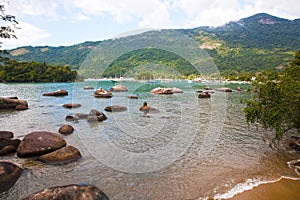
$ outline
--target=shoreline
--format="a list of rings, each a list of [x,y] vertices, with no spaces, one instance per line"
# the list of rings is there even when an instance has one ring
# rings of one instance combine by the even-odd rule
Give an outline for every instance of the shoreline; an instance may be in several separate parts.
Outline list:
[[[279,179],[271,181],[263,181],[248,179],[246,182],[237,184],[235,187],[225,193],[215,195],[212,199],[219,199],[240,200],[251,200],[258,199],[262,200],[281,199],[288,199],[292,200],[300,199],[300,178],[294,178],[281,176]]]

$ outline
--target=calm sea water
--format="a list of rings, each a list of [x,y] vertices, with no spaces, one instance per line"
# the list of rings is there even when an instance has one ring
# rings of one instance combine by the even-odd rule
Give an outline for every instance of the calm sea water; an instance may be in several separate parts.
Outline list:
[[[83,158],[76,162],[70,164],[58,166],[48,165],[35,161],[34,158],[20,159],[15,155],[2,157],[0,159],[14,162],[23,167],[25,171],[15,185],[6,193],[0,194],[0,199],[20,199],[32,193],[47,187],[77,183],[85,183],[92,184],[100,188],[112,199],[200,199],[208,197],[218,197],[240,184],[255,184],[261,182],[275,180],[283,176],[288,177],[298,177],[292,169],[287,166],[287,162],[297,158],[297,154],[285,150],[283,143],[278,150],[271,149],[268,145],[272,133],[253,126],[247,126],[242,110],[244,106],[240,99],[249,97],[246,92],[237,92],[229,93],[215,92],[210,99],[198,99],[196,91],[205,87],[199,83],[176,82],[164,83],[158,85],[135,82],[122,82],[130,91],[122,93],[115,93],[112,99],[100,99],[92,96],[94,90],[83,90],[84,86],[90,85],[96,88],[102,87],[106,89],[112,87],[115,83],[108,81],[103,82],[91,81],[92,82],[35,84],[0,84],[0,96],[16,96],[29,102],[29,109],[24,111],[0,110],[0,129],[15,132],[15,137],[20,139],[30,132],[42,130],[56,132],[62,124],[69,123],[75,127],[75,133],[64,137],[68,144],[76,147],[81,151]],[[64,121],[67,115],[79,113],[87,113],[92,109],[97,109],[104,112],[109,119],[100,123],[87,123],[84,119],[76,123]],[[162,96],[150,94],[149,90],[157,86],[178,87],[185,93]],[[145,116],[138,110],[145,100],[151,106],[161,111]],[[69,95],[65,97],[43,97],[42,93],[59,90],[64,89],[69,90]],[[129,109],[125,112],[107,113],[104,108],[110,105],[124,105]],[[81,108],[71,109],[62,108],[63,103],[81,103]],[[140,99],[130,99],[125,97],[135,94]],[[222,87],[222,85],[211,85],[211,87]]]

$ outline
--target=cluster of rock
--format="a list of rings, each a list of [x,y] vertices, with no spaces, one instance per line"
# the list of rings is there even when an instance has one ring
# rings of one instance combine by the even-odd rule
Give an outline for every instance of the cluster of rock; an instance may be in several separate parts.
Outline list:
[[[179,93],[183,93],[183,90],[180,89],[175,87],[171,88],[165,88],[157,87],[159,88],[155,88],[150,91],[151,93],[156,94],[170,94]]]
[[[125,86],[121,85],[117,85],[113,86],[111,89],[110,87],[110,91],[115,92],[127,92],[128,90]]]
[[[106,115],[102,112],[99,111],[95,109],[93,109],[88,113],[90,114],[78,113],[74,115],[69,115],[65,117],[66,121],[73,121],[78,122],[78,120],[82,119],[86,119],[88,123],[89,122],[99,122],[103,121],[107,119]]]
[[[0,97],[0,109],[11,109],[20,110],[24,110],[28,109],[28,102],[25,100],[21,100],[17,97]]]
[[[29,157],[47,164],[66,164],[78,160],[82,157],[80,151],[76,148],[67,144],[65,140],[62,136],[57,133],[50,132],[46,131],[42,131],[32,132],[28,134],[21,140],[17,139],[13,139],[14,135],[11,131],[0,131],[0,149],[1,155],[8,155],[17,152],[17,156],[20,158],[27,158]],[[0,162],[0,192],[6,191],[13,186],[22,173],[22,169],[13,163],[7,162]],[[75,130],[71,125],[65,124],[59,128],[58,132],[65,135],[70,134]]]
[[[97,98],[112,98],[113,94],[109,91],[102,88],[100,88],[94,92],[94,96]]]

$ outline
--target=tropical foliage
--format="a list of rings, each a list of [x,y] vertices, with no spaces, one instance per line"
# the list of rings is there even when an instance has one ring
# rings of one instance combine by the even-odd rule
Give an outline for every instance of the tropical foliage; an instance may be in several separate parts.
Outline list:
[[[14,60],[10,60],[4,63],[6,64],[0,66],[0,82],[64,82],[73,81],[76,79],[77,71],[71,71],[68,66],[53,66],[46,63],[28,62],[18,62]]]
[[[265,128],[275,129],[276,134],[275,139],[280,139],[284,133],[290,129],[295,128],[299,131],[300,125],[300,49],[296,54],[293,62],[281,72],[269,71],[265,71],[258,74],[253,84],[252,92],[254,92],[254,98],[246,101],[247,104],[244,110],[248,123],[260,123]]]

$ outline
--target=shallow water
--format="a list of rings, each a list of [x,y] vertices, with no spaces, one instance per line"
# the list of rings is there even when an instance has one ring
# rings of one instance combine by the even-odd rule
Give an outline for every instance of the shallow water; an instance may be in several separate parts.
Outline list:
[[[30,109],[23,111],[0,110],[0,118],[1,130],[8,130],[14,132],[16,137],[20,138],[33,131],[44,130],[56,132],[62,124],[67,123],[65,119],[66,115],[78,113],[87,113],[94,108],[104,112],[109,119],[100,123],[88,123],[84,120],[72,124],[76,129],[75,133],[64,137],[69,145],[73,145],[81,151],[83,158],[76,162],[61,166],[46,165],[31,159],[20,159],[15,156],[0,157],[1,160],[7,160],[17,163],[25,169],[24,173],[14,186],[6,193],[0,194],[0,199],[20,199],[43,188],[74,183],[87,183],[95,185],[100,188],[112,199],[198,199],[216,196],[225,193],[241,183],[245,183],[250,179],[256,182],[276,180],[282,176],[293,177],[299,177],[286,163],[291,160],[296,159],[297,155],[284,149],[276,151],[268,147],[269,132],[253,126],[248,127],[242,112],[244,105],[240,102],[240,98],[247,98],[247,92],[237,92],[229,93],[215,92],[210,99],[198,99],[195,91],[206,86],[197,83],[191,84],[184,82],[161,83],[162,86],[175,86],[185,91],[183,94],[177,94],[162,96],[149,93],[150,89],[158,85],[133,82],[122,82],[130,91],[121,93],[115,93],[112,99],[99,99],[92,96],[94,90],[83,90],[84,86],[88,85],[108,89],[116,83],[107,81],[103,82],[91,81],[93,82],[34,84],[0,84],[0,96],[16,96],[28,100]],[[151,106],[161,111],[145,116],[138,110],[145,100]],[[69,95],[65,97],[42,97],[43,93],[57,90],[64,89],[69,90]],[[124,112],[108,113],[103,110],[108,105],[122,105],[127,106],[128,110]],[[61,105],[71,102],[83,104],[80,108],[72,109],[65,109]],[[133,94],[138,95],[140,99],[130,99],[125,97]],[[222,87],[222,85],[212,85],[212,87]]]

